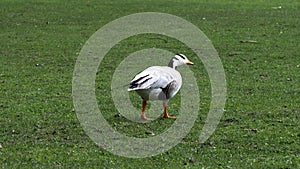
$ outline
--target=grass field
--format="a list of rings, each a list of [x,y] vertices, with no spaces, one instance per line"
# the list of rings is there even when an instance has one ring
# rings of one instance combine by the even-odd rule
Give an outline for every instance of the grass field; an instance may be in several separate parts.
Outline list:
[[[220,0],[212,1],[203,0],[171,1],[147,0],[142,2],[137,0],[123,1],[98,1],[94,0],[78,1],[40,0],[41,1],[1,0],[0,5],[0,143],[0,168],[292,168],[300,168],[300,53],[300,2],[295,0],[282,1],[278,0],[268,1],[255,0],[249,1]],[[200,28],[212,42],[218,52],[226,73],[227,87],[227,99],[225,111],[217,130],[203,145],[197,141],[206,117],[211,97],[209,80],[202,64],[190,50],[175,40],[150,34],[132,37],[123,41],[112,49],[108,55],[114,55],[116,59],[110,60],[105,58],[98,70],[102,75],[97,76],[97,97],[100,105],[106,108],[102,112],[107,120],[115,129],[128,135],[139,137],[150,137],[149,133],[158,134],[170,126],[174,121],[161,118],[151,123],[137,124],[115,115],[119,114],[111,104],[109,81],[116,66],[124,57],[137,50],[152,47],[162,48],[174,52],[184,53],[197,63],[191,70],[199,74],[196,78],[201,92],[199,117],[191,131],[177,146],[163,154],[143,159],[133,159],[117,156],[99,147],[86,135],[79,122],[73,107],[72,94],[72,79],[74,66],[79,52],[90,36],[101,27],[113,20],[123,16],[139,12],[151,12],[168,13],[182,17]],[[176,97],[170,103],[170,110],[176,114],[180,98]],[[241,43],[242,40],[255,40],[257,43]],[[140,103],[137,97],[137,108]]]

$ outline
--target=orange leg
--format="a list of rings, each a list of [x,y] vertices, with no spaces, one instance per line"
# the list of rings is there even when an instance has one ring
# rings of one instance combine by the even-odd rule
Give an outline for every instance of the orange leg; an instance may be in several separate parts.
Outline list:
[[[141,118],[145,120],[153,120],[151,118],[147,118],[145,114],[145,110],[147,103],[145,100],[143,100],[142,105],[142,109]]]
[[[168,114],[167,107],[167,102],[163,102],[164,110],[164,118],[174,118],[172,119],[177,118],[175,116],[171,116]]]

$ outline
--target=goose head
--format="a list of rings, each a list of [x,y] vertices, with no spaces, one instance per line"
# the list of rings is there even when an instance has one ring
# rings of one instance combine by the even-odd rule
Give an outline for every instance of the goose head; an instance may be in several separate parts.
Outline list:
[[[178,66],[185,65],[185,64],[189,65],[193,65],[193,62],[189,61],[185,55],[181,54],[177,54],[173,57],[172,57],[168,65],[170,67],[174,69],[178,68],[176,67]]]

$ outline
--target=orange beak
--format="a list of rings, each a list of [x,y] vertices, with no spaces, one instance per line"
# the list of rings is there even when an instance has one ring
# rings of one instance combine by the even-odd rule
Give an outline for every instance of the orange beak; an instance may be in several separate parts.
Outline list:
[[[189,61],[185,64],[190,65],[194,65],[194,63],[190,61]]]

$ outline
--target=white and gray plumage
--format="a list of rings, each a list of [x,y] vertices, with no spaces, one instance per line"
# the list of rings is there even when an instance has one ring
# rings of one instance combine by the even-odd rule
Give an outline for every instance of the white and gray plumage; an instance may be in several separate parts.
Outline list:
[[[187,59],[186,55],[181,54],[177,54],[173,57],[172,57],[168,65],[169,66],[153,66],[146,69],[140,73],[136,75],[132,81],[131,81],[129,86],[128,91],[135,91],[141,96],[143,100],[142,105],[142,112],[141,117],[145,120],[151,120],[145,116],[145,110],[146,104],[148,100],[162,100],[164,108],[164,118],[176,118],[173,116],[169,116],[167,109],[167,103],[169,99],[176,95],[176,93],[180,90],[182,83],[182,79],[180,73],[175,69],[179,66],[186,64],[193,65],[193,63]]]

